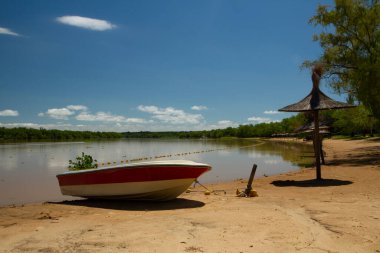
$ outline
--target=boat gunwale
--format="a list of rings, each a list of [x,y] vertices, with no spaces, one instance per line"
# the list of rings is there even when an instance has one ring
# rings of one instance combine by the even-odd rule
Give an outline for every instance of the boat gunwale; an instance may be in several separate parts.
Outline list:
[[[69,171],[64,172],[56,175],[56,177],[75,174],[90,173],[94,172],[110,170],[117,169],[132,169],[142,167],[163,167],[161,166],[169,167],[173,166],[190,167],[207,167],[209,172],[212,168],[210,164],[199,163],[187,160],[165,160],[165,161],[143,162],[139,163],[123,164],[117,165],[110,167],[111,166],[106,167],[90,169],[85,169]]]

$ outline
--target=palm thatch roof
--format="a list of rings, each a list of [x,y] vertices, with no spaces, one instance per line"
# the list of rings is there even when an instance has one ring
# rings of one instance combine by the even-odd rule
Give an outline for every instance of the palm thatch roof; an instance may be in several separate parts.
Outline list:
[[[280,109],[279,110],[279,111],[290,112],[300,112],[320,110],[336,109],[340,109],[354,107],[354,106],[349,104],[333,100],[322,92],[318,87],[313,87],[313,89],[305,98],[298,102],[284,107]]]
[[[313,69],[312,76],[313,87],[312,90],[305,98],[298,102],[279,109],[279,111],[292,112],[300,112],[313,111],[333,109],[340,109],[354,107],[354,106],[349,104],[333,100],[323,93],[319,88],[319,83],[323,72],[323,68],[322,64],[316,64]]]

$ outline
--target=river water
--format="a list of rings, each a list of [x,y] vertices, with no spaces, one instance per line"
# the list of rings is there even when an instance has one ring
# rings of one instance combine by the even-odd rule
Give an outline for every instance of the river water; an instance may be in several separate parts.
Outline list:
[[[255,177],[282,173],[297,170],[311,161],[300,158],[312,152],[311,147],[307,145],[251,140],[183,140],[127,139],[114,141],[80,142],[64,142],[5,144],[0,144],[0,206],[38,202],[68,200],[74,198],[61,195],[56,174],[67,171],[68,161],[73,160],[83,152],[97,159],[99,164],[119,164],[123,162],[139,159],[145,159],[145,161],[160,160],[190,160],[210,164],[213,169],[199,178],[200,183],[211,183],[232,180],[240,178],[248,178],[253,164],[257,164],[258,168]]]

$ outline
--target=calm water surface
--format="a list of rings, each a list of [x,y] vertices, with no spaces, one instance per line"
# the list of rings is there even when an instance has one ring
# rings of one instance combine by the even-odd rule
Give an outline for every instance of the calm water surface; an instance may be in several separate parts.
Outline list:
[[[69,200],[74,198],[61,195],[56,174],[67,171],[68,160],[72,159],[84,152],[96,158],[99,163],[115,162],[119,164],[122,161],[147,157],[152,160],[185,159],[209,164],[213,167],[212,171],[200,176],[199,181],[203,183],[226,181],[241,178],[248,178],[253,162],[258,165],[256,177],[298,170],[302,163],[311,163],[300,158],[305,154],[312,152],[310,146],[299,144],[291,144],[246,140],[231,140],[227,141],[213,140],[140,140],[101,141],[97,142],[76,142],[42,143],[0,144],[0,206],[35,202]],[[162,158],[154,158],[159,156],[167,156]],[[208,151],[200,153],[194,153],[200,151]]]

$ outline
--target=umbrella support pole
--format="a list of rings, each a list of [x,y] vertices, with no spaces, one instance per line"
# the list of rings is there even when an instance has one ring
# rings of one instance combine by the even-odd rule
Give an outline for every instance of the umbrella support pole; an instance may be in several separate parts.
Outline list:
[[[319,119],[318,110],[315,110],[314,113],[314,141],[315,145],[314,146],[316,166],[316,178],[317,180],[321,180],[322,179],[321,174],[321,162],[320,164],[321,155],[320,150],[321,152],[321,147],[319,135]]]

